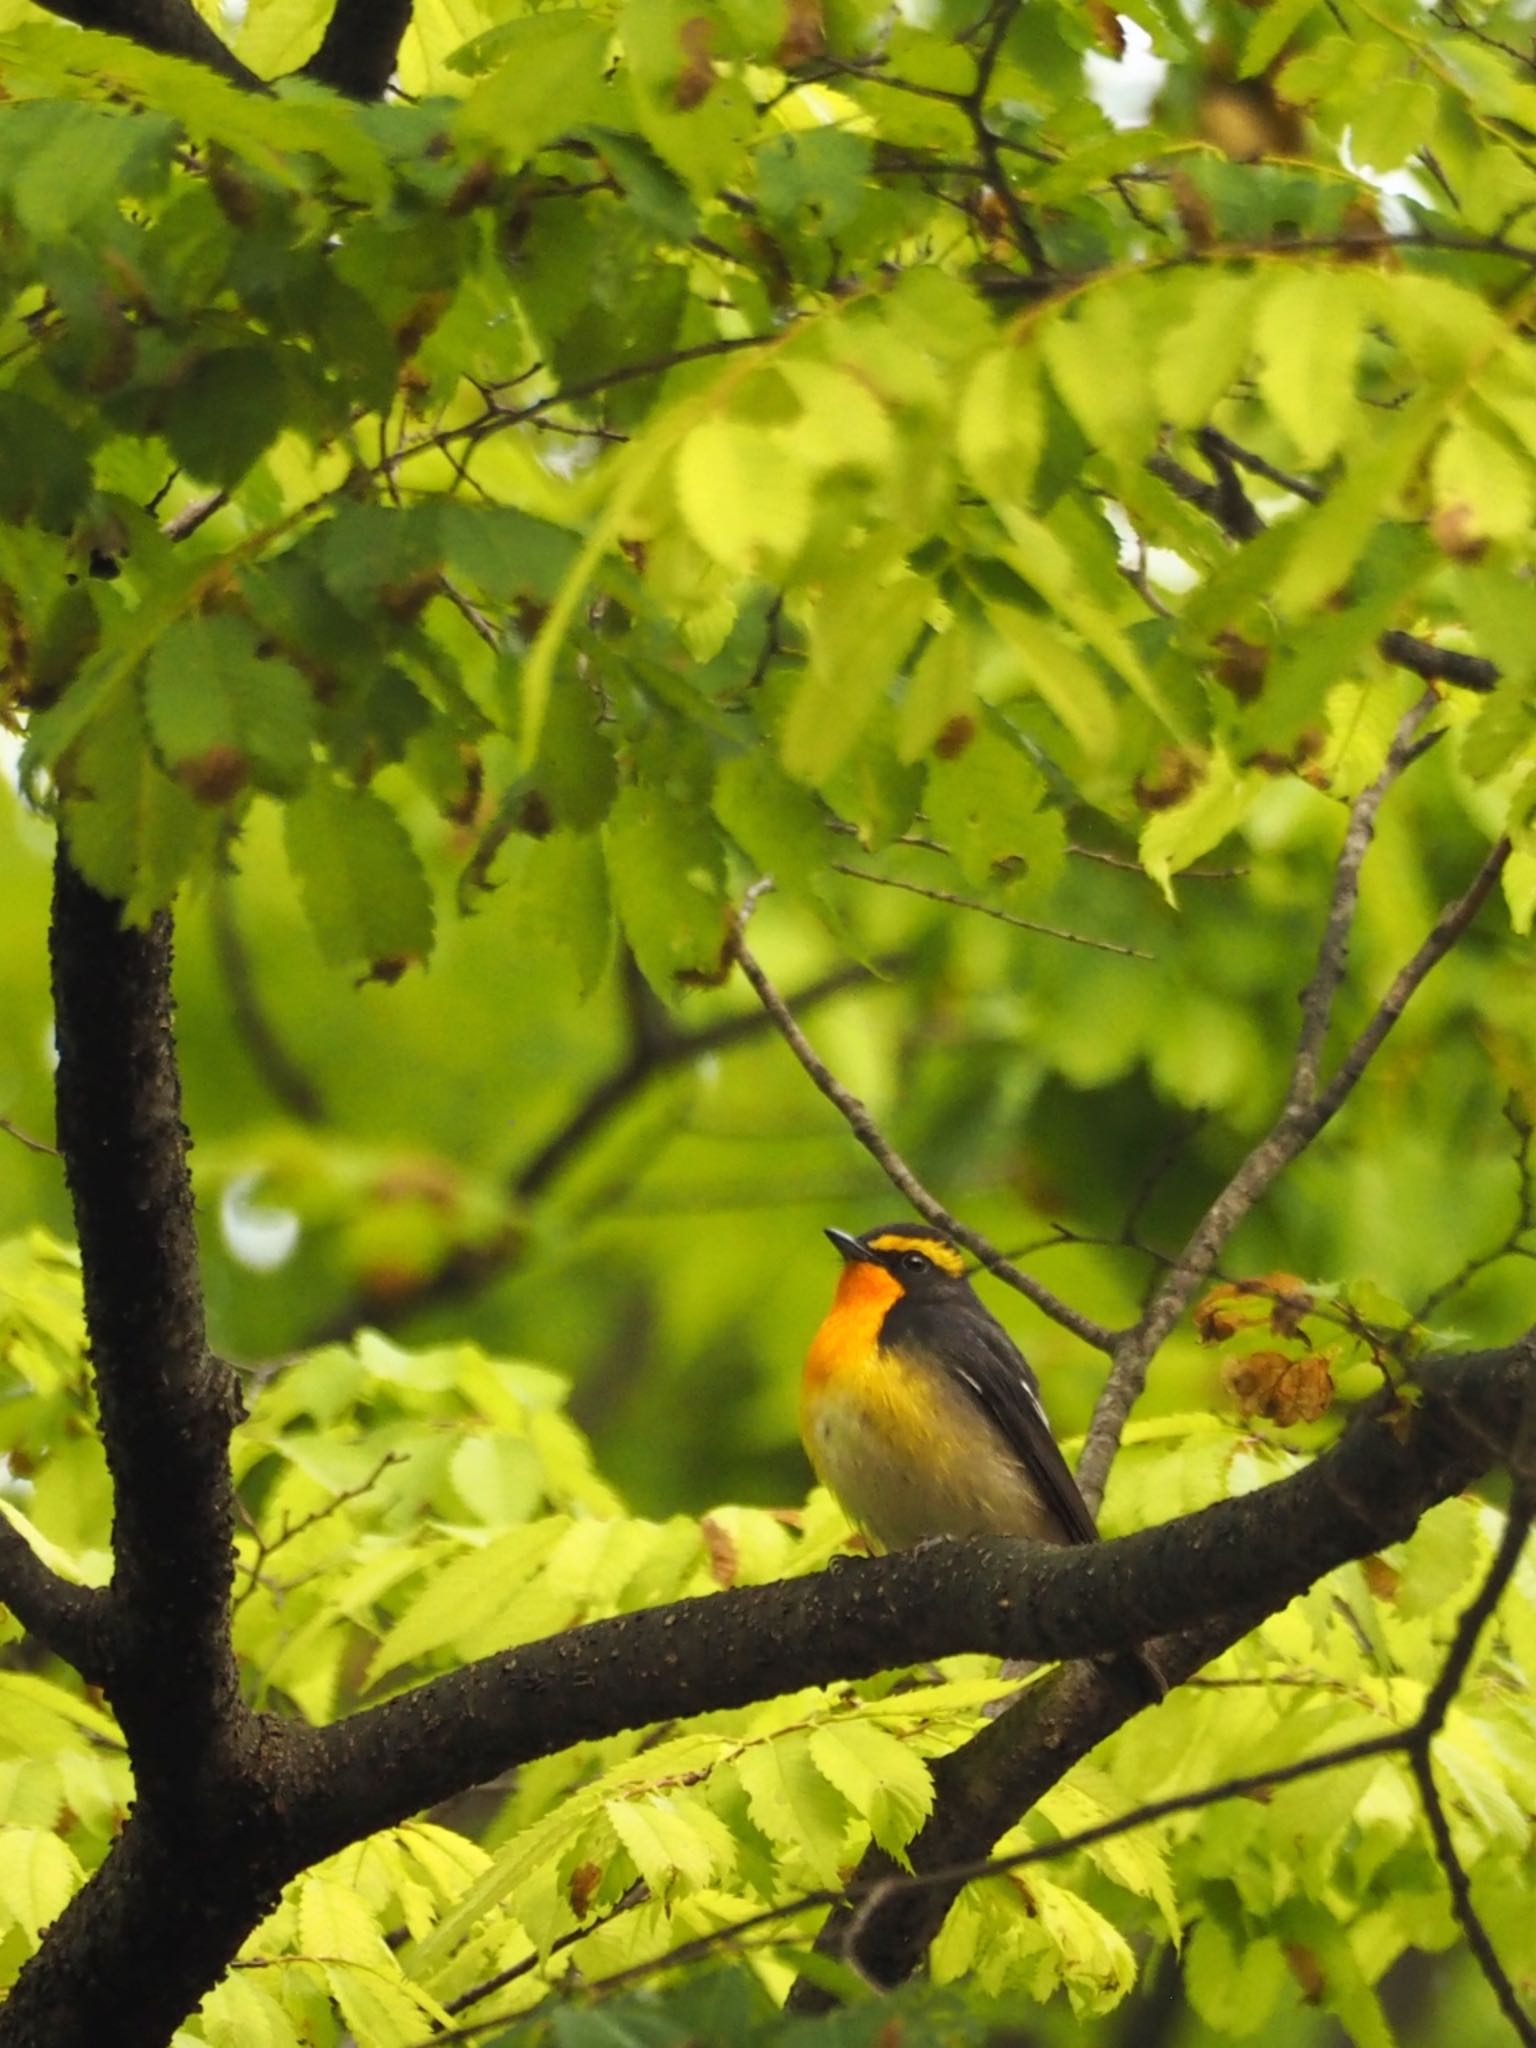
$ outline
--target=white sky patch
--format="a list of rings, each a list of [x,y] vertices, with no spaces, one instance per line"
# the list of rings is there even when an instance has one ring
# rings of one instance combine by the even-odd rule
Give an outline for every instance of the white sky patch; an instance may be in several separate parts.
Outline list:
[[[1147,576],[1153,584],[1172,593],[1182,593],[1194,587],[1199,579],[1198,573],[1177,551],[1155,546],[1144,551]],[[1103,511],[1118,540],[1120,565],[1124,568],[1136,568],[1144,558],[1141,544],[1123,508],[1115,501],[1104,501]]]
[[[252,1171],[233,1178],[224,1191],[219,1210],[220,1228],[227,1248],[235,1261],[252,1271],[263,1273],[277,1270],[291,1257],[299,1241],[301,1224],[297,1215],[291,1210],[260,1202],[257,1196],[261,1175]]]
[[[1383,229],[1391,233],[1404,233],[1414,226],[1414,217],[1404,202],[1410,200],[1424,206],[1432,201],[1423,174],[1407,167],[1379,174],[1358,163],[1351,151],[1352,133],[1346,130],[1341,143],[1341,156],[1346,166],[1381,195],[1382,204],[1380,209]]]
[[[1152,106],[1168,72],[1168,62],[1154,56],[1150,37],[1141,26],[1124,16],[1117,17],[1125,39],[1124,54],[1118,59],[1095,52],[1085,53],[1085,65],[1091,97],[1117,130],[1148,126]]]

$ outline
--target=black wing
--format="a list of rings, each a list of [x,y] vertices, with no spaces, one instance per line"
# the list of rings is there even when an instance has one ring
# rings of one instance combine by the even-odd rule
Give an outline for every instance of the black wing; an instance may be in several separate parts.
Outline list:
[[[908,1300],[894,1306],[887,1320],[896,1341],[909,1340],[945,1365],[992,1421],[1073,1543],[1097,1541],[1095,1522],[1053,1435],[1039,1396],[1035,1375],[1005,1329],[977,1299],[930,1305]]]

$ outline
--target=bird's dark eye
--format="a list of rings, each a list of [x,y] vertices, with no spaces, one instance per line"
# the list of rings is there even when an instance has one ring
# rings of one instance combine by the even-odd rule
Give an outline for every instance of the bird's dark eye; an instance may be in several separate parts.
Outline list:
[[[930,1263],[926,1255],[917,1251],[909,1251],[902,1255],[901,1264],[904,1270],[913,1275],[927,1271]]]

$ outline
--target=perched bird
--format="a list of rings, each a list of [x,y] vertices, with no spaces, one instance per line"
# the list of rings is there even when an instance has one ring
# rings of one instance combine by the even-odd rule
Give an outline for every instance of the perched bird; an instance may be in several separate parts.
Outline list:
[[[1098,1537],[1094,1520],[1054,1439],[1032,1371],[1010,1336],[972,1290],[960,1250],[928,1225],[903,1222],[876,1227],[859,1238],[834,1228],[825,1232],[845,1261],[833,1306],[812,1341],[804,1368],[800,1410],[801,1437],[815,1472],[876,1548],[898,1550],[938,1536],[1016,1535],[1056,1544],[1090,1543]],[[1158,1697],[1163,1679],[1139,1658]]]

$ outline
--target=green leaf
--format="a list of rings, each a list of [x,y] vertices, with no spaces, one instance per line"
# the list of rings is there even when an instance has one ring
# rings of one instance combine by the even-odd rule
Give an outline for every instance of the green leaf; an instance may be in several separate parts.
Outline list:
[[[1055,387],[1092,443],[1119,462],[1139,462],[1150,450],[1158,426],[1145,373],[1146,348],[1136,296],[1111,279],[1094,285],[1041,323],[1039,341]]]
[[[1350,124],[1350,150],[1355,162],[1380,174],[1397,169],[1422,151],[1437,146],[1439,99],[1434,85],[1429,79],[1400,77],[1383,81],[1378,89],[1363,98]]]
[[[1255,19],[1246,39],[1238,71],[1238,77],[1249,78],[1263,74],[1285,47],[1296,30],[1320,4],[1322,0],[1273,0]]]
[[[94,212],[115,210],[128,194],[148,192],[164,182],[177,132],[172,121],[145,108],[117,111],[83,105],[33,104],[10,108],[6,122],[20,131],[13,139],[21,148],[19,167],[8,181],[10,198],[22,227],[41,242],[67,237]]]
[[[455,121],[456,132],[472,143],[488,144],[513,163],[526,158],[544,141],[589,119],[600,119],[613,95],[603,82],[603,56],[611,31],[582,8],[568,7],[504,22],[466,46],[454,58],[456,68],[474,72],[495,65],[464,101]]]
[[[1225,755],[1217,752],[1200,765],[1200,779],[1190,797],[1152,815],[1143,829],[1140,844],[1141,863],[1172,903],[1172,877],[1217,845],[1243,818],[1254,796],[1254,777],[1237,772]]]
[[[715,560],[739,573],[770,577],[786,569],[806,538],[812,513],[810,483],[803,463],[785,446],[747,422],[723,414],[706,419],[683,440],[672,471],[681,514],[699,545]]]
[[[745,1749],[735,1768],[747,1795],[752,1820],[774,1845],[810,1869],[819,1884],[837,1884],[849,1809],[843,1796],[816,1766],[805,1733],[793,1732]]]
[[[475,1636],[502,1616],[507,1616],[507,1640],[513,1639],[512,1617],[520,1590],[543,1565],[568,1525],[565,1517],[551,1517],[508,1531],[484,1547],[466,1552],[432,1575],[379,1646],[369,1673],[374,1684],[392,1672]]]
[[[826,871],[829,855],[829,816],[819,801],[787,777],[765,751],[735,756],[721,767],[715,785],[714,806],[717,817],[761,874],[770,875],[791,892],[807,892]]]
[[[281,432],[287,420],[287,382],[271,348],[235,347],[201,355],[169,388],[160,428],[175,459],[202,482],[226,488],[235,485]]]
[[[1234,384],[1252,347],[1254,316],[1261,301],[1262,273],[1202,275],[1191,281],[1187,314],[1166,327],[1153,364],[1154,385],[1163,410],[1175,424],[1193,428],[1209,423],[1213,408]],[[1274,5],[1261,18],[1261,25],[1280,9]]]
[[[579,991],[585,997],[596,987],[608,963],[612,948],[612,920],[606,863],[600,838],[593,834],[557,831],[528,846],[519,876],[516,911],[533,936],[561,946],[574,960]]]
[[[1032,871],[1038,863],[1046,880],[1057,873],[1066,848],[1060,815],[1041,811],[1048,784],[1023,749],[986,725],[958,752],[929,766],[924,808],[935,835],[945,844],[968,881],[979,887],[990,882],[1001,865],[1022,860]]]
[[[45,1928],[55,1921],[84,1882],[84,1874],[74,1853],[55,1834],[33,1827],[0,1827],[0,1906],[12,1924],[23,1930],[31,1947],[36,1947]]]
[[[853,1713],[811,1730],[808,1739],[811,1756],[821,1774],[841,1792],[855,1812],[869,1824],[875,1844],[905,1864],[905,1847],[933,1810],[934,1789],[928,1768],[912,1748],[885,1730]]]
[[[706,819],[654,786],[630,786],[620,792],[603,833],[612,895],[630,945],[648,982],[668,1002],[677,999],[680,979],[714,980],[720,975],[727,924],[722,851],[718,835]]]
[[[1432,464],[1433,488],[1438,521],[1455,523],[1456,545],[1469,547],[1479,539],[1516,540],[1530,528],[1533,506],[1531,467],[1500,437],[1460,420],[1450,426],[1437,445]]]
[[[197,2015],[210,2048],[299,2048],[299,2039],[294,2023],[279,2000],[253,1979],[253,1973],[235,1971],[205,1997]]]
[[[1279,1942],[1271,1936],[1246,1936],[1236,1943],[1223,1924],[1210,1917],[1200,1920],[1184,1951],[1184,1981],[1191,2006],[1210,2027],[1239,2038],[1260,2031],[1287,1987],[1288,1971]]]
[[[103,893],[123,901],[129,919],[138,923],[168,903],[195,860],[210,853],[217,836],[219,817],[163,774],[153,756],[135,697],[123,691],[106,700],[58,771],[64,792],[63,823],[73,859],[86,879]]]
[[[889,567],[887,542],[878,539],[826,574],[810,626],[811,662],[787,713],[781,735],[781,755],[789,774],[816,787],[824,783],[850,758],[882,698],[889,692],[933,600],[932,585],[899,566]]]
[[[285,811],[287,853],[322,954],[335,965],[362,962],[375,972],[392,975],[405,965],[423,960],[432,949],[433,913],[429,888],[417,854],[397,815],[372,790],[351,788],[319,776]]]
[[[1374,308],[1370,291],[1356,273],[1286,265],[1273,280],[1260,305],[1255,335],[1259,356],[1259,387],[1264,398],[1306,463],[1321,466],[1335,453],[1351,424],[1355,410],[1355,371],[1364,323]]]
[[[972,630],[964,623],[957,622],[929,637],[913,668],[898,713],[896,733],[898,754],[904,762],[917,762],[956,721],[973,714],[977,650]]]
[[[1045,440],[1045,418],[1037,357],[1016,344],[984,354],[971,376],[961,399],[956,422],[957,447],[963,465],[979,487],[994,499],[1026,505],[1030,500],[1035,471]]]
[[[1536,918],[1536,851],[1517,847],[1506,862],[1502,877],[1502,886],[1510,914],[1512,928],[1519,936],[1529,936]]]
[[[859,212],[869,189],[866,182],[873,154],[869,138],[840,128],[824,127],[775,136],[755,152],[758,199],[769,218],[785,222],[804,211],[813,230],[826,235],[843,233]]]
[[[91,468],[79,440],[54,411],[19,392],[0,389],[0,445],[6,452],[0,467],[0,519],[19,524],[31,519],[47,529],[66,530],[81,510],[91,485]]]
[[[735,1846],[731,1834],[715,1814],[699,1802],[657,1792],[644,1797],[607,1800],[603,1810],[653,1895],[663,1899],[680,1886],[696,1889],[709,1885],[735,1864]]]
[[[150,731],[171,776],[203,801],[221,801],[248,781],[278,794],[297,790],[309,775],[312,734],[310,692],[303,678],[285,661],[260,655],[252,626],[233,613],[199,615],[175,622],[156,644],[145,670],[145,703]]]

